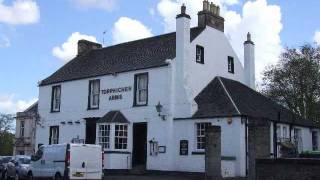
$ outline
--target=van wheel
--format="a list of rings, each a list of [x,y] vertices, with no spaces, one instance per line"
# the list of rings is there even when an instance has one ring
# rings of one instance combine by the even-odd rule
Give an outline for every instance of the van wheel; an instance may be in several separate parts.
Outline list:
[[[6,170],[3,175],[3,179],[6,180],[10,179],[9,178]]]
[[[27,180],[34,180],[32,172],[29,172],[27,176]]]
[[[54,180],[62,180],[62,178],[60,174],[61,173],[57,173],[55,176]]]

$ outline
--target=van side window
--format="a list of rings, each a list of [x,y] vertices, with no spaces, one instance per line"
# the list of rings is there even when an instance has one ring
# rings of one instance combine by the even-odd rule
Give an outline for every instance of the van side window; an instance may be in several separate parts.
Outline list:
[[[33,156],[32,161],[37,161],[41,159],[43,155],[43,148],[39,148],[35,155]]]

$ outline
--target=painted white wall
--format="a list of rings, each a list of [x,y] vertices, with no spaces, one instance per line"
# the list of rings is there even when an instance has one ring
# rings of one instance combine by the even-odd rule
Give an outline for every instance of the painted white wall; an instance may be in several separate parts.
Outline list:
[[[251,42],[247,43],[245,41],[244,46],[244,68],[245,84],[253,89],[255,89],[256,84],[255,83],[255,45],[250,43]],[[251,41],[251,36],[249,33],[247,36],[247,40],[250,41]]]
[[[192,41],[190,49],[190,56],[188,60],[187,68],[186,73],[187,85],[186,85],[189,90],[189,95],[192,99],[198,95],[208,84],[210,82],[217,76],[220,76],[238,81],[244,83],[244,71],[243,67],[236,54],[224,33],[208,26],[196,39]],[[204,64],[196,63],[196,45],[200,45],[204,47]],[[228,56],[234,57],[234,74],[228,72]]]
[[[85,140],[85,122],[84,118],[91,117],[101,117],[112,110],[120,110],[127,118],[130,122],[129,126],[128,147],[127,151],[132,152],[132,126],[134,122],[147,122],[149,131],[147,139],[148,141],[153,138],[158,141],[160,145],[168,146],[171,138],[169,131],[172,123],[172,118],[169,114],[164,122],[158,115],[155,106],[160,101],[164,108],[163,114],[168,114],[170,111],[170,100],[169,83],[171,83],[171,72],[170,67],[164,67],[160,68],[152,69],[123,73],[114,76],[110,75],[93,78],[91,79],[100,79],[100,89],[115,88],[119,87],[132,86],[132,91],[128,92],[122,93],[123,99],[115,101],[109,101],[109,95],[100,94],[100,105],[99,110],[87,110],[88,93],[89,79],[79,80],[61,83],[61,103],[60,112],[56,113],[50,113],[52,86],[41,86],[39,92],[39,113],[41,118],[42,126],[37,128],[37,143],[48,144],[49,140],[49,126],[59,126],[59,143],[66,143],[77,137]],[[138,107],[133,107],[134,87],[134,74],[148,72],[149,76],[148,106]],[[170,168],[171,159],[167,157],[170,153],[170,148],[168,148],[166,155],[160,156],[154,161],[162,161],[168,165],[162,166],[166,169]],[[127,154],[112,154],[106,161],[118,161],[120,156],[121,162],[127,162]],[[112,163],[110,167],[107,162],[105,166],[114,169],[118,168],[123,169],[127,169],[127,163]],[[72,121],[73,125],[66,124],[62,126],[61,121],[67,122]],[[153,164],[151,157],[147,164],[148,166]],[[75,124],[74,121],[80,121],[80,124]]]
[[[231,172],[228,174],[233,174],[236,176],[245,176],[246,172],[245,161],[245,123],[241,123],[241,118],[232,118],[232,123],[228,125],[227,118],[213,118],[215,119],[183,120],[175,120],[174,123],[174,144],[173,148],[175,153],[173,158],[175,158],[175,165],[173,170],[178,171],[204,172],[205,166],[204,155],[192,155],[192,152],[197,152],[196,147],[196,123],[205,122],[211,122],[212,125],[221,126],[221,150],[222,156],[229,156],[236,157],[236,161],[234,163],[234,168],[230,168],[230,162],[222,162],[222,172]],[[189,144],[189,156],[180,156],[179,153],[180,140],[188,140]],[[161,164],[158,165],[161,166]]]
[[[302,147],[301,151],[312,151],[312,132],[313,130],[319,132],[320,132],[319,129],[311,129],[308,127],[296,126],[292,126],[291,133],[291,138],[293,141],[294,137],[294,129],[296,128],[301,130]],[[282,138],[289,138],[290,136],[290,125],[285,123],[277,123],[277,127],[278,125],[280,128],[278,137]],[[274,132],[273,123],[275,122],[272,122],[270,126],[271,131],[270,132],[270,140],[271,146],[270,153],[273,154],[274,152],[273,146],[274,148],[273,139],[273,130]],[[287,136],[285,137],[285,135],[283,127],[286,127],[287,131]],[[280,149],[278,149],[278,157],[280,154]],[[318,137],[318,142],[320,142],[319,138]]]

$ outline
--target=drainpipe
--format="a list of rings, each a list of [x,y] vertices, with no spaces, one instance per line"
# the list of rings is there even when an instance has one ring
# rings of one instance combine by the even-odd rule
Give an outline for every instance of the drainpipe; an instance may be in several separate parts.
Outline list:
[[[245,154],[246,152],[245,156],[246,158],[245,157],[246,161],[245,159],[246,174],[247,178],[248,176],[248,118],[246,117],[244,118],[245,124]]]
[[[277,125],[276,121],[274,121],[273,126],[273,150],[274,158],[277,158]]]

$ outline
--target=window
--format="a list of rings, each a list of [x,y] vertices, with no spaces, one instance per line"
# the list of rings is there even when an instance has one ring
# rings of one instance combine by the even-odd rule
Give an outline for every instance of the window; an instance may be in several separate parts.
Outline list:
[[[99,104],[100,88],[100,80],[93,80],[89,81],[89,94],[88,105],[88,109],[97,109],[99,108]]]
[[[148,73],[142,73],[144,74],[139,74],[135,75],[135,93],[134,102],[134,106],[142,106],[147,105],[148,97]]]
[[[25,123],[26,122],[22,121],[20,123],[20,137],[24,137]]]
[[[204,47],[203,47],[199,45],[197,45],[196,48],[196,62],[199,63],[204,64]]]
[[[297,147],[299,153],[300,152],[303,150],[303,146],[302,142],[303,144],[301,130],[302,129],[294,128],[294,141]]]
[[[128,126],[126,125],[115,125],[115,149],[127,149],[127,140],[128,130]]]
[[[99,131],[98,136],[99,144],[105,149],[109,149],[110,147],[110,125],[99,125]]]
[[[49,144],[58,144],[59,142],[59,126],[51,126],[50,129]]]
[[[205,134],[207,127],[211,125],[211,123],[196,123],[196,133],[197,149],[199,150],[203,150],[205,149],[206,139],[206,134]]]
[[[314,131],[312,131],[312,143],[313,151],[314,151],[318,150],[318,132]]]
[[[234,73],[234,58],[230,56],[228,56],[228,72],[230,73]]]
[[[281,127],[282,126],[278,125],[277,124],[276,131],[277,140],[280,141],[281,135]]]
[[[51,107],[51,112],[58,112],[60,111],[61,95],[61,86],[59,85],[57,86],[53,86],[52,88],[52,92]]]
[[[283,138],[288,138],[287,127],[285,126],[283,126],[283,133],[282,131],[283,135]]]

